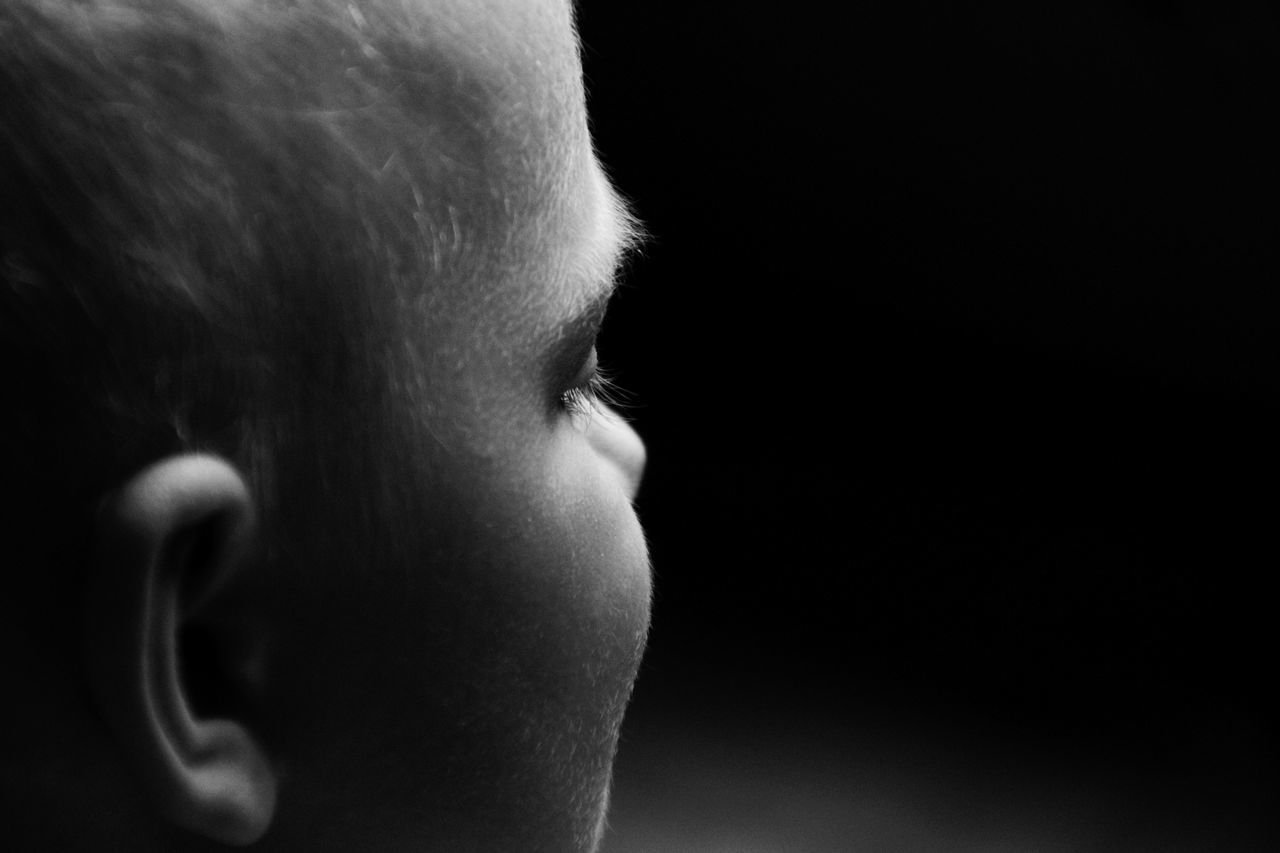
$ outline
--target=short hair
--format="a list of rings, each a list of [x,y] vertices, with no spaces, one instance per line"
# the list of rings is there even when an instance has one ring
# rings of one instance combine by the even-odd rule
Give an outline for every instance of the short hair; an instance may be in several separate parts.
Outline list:
[[[94,498],[130,472],[171,451],[217,452],[249,471],[261,510],[270,516],[276,494],[306,466],[324,466],[326,449],[357,433],[389,403],[398,366],[408,364],[403,318],[428,309],[435,288],[477,276],[489,259],[475,238],[482,226],[458,222],[482,131],[466,106],[483,100],[423,44],[430,38],[404,7],[373,20],[348,3],[322,0],[304,4],[173,0],[9,0],[0,7],[0,380],[9,411],[0,428],[0,451],[12,491],[21,491],[15,528],[70,500],[88,511]]]

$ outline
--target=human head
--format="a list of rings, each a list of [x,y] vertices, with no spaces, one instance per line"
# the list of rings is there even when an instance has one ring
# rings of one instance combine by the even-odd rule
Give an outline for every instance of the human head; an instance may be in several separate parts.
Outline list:
[[[570,7],[559,0],[196,3],[192,0],[24,0],[0,10],[0,169],[4,376],[16,416],[3,431],[13,593],[4,605],[21,702],[7,706],[5,728],[14,738],[4,792],[30,816],[77,812],[63,842],[97,848],[124,832],[142,849],[198,849],[202,839],[283,849],[589,850],[598,841],[617,729],[644,642],[649,580],[643,540],[630,505],[644,457],[637,438],[617,419],[563,405],[590,377],[602,289],[635,230],[591,152]],[[48,842],[58,827],[47,822],[27,835]]]

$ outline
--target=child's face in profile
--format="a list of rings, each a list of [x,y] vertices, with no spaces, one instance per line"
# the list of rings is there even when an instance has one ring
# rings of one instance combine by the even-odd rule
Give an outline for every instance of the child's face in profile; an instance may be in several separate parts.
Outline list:
[[[591,150],[570,0],[251,0],[30,0],[0,4],[0,81],[31,83],[0,137],[0,178],[27,200],[0,217],[0,295],[21,300],[20,352],[74,394],[74,430],[55,429],[64,409],[40,392],[18,435],[50,432],[22,482],[47,482],[29,514],[38,529],[7,525],[47,570],[11,601],[31,702],[15,703],[0,781],[40,805],[3,813],[41,843],[62,831],[60,849],[209,850],[208,839],[273,851],[593,851],[600,838],[619,727],[647,636],[650,585],[647,549],[632,505],[645,457],[636,434],[589,402],[596,370],[594,343],[615,271],[634,227]],[[74,452],[52,475],[43,467],[52,450]]]
[[[590,147],[575,37],[567,4],[554,0],[507,0],[457,6],[456,72],[473,98],[465,108],[474,160],[461,166],[474,201],[473,221],[484,235],[487,278],[423,296],[420,314],[413,294],[386,294],[405,303],[405,363],[398,372],[397,405],[363,486],[370,515],[402,519],[373,549],[394,556],[362,572],[302,573],[273,666],[287,720],[278,823],[262,842],[287,847],[307,838],[308,849],[591,850],[600,837],[617,731],[647,634],[650,579],[645,541],[631,504],[645,463],[643,445],[628,426],[580,404],[595,368],[594,339],[629,224]],[[350,535],[349,531],[319,531],[320,537]]]

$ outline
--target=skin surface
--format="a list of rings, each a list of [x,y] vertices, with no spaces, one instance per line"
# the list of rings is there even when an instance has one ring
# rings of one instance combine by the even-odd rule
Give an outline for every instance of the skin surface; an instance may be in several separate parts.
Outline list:
[[[285,773],[277,824],[263,841],[265,848],[295,849],[304,838],[309,849],[593,850],[601,834],[617,733],[647,634],[650,580],[645,543],[631,504],[644,463],[644,449],[630,428],[612,417],[566,413],[559,398],[586,368],[592,330],[565,333],[564,323],[600,295],[625,235],[625,220],[590,148],[575,36],[565,2],[457,4],[446,15],[472,38],[449,48],[457,76],[474,98],[460,108],[474,124],[454,129],[457,150],[472,152],[473,179],[455,197],[460,217],[487,254],[482,275],[446,293],[387,293],[404,304],[400,332],[409,343],[395,380],[412,389],[385,421],[371,421],[365,455],[372,493],[361,539],[373,542],[360,569],[307,573],[298,589],[275,583],[269,595],[282,606],[268,621],[291,625],[263,661],[265,725],[276,732]]]
[[[259,512],[251,559],[184,623],[177,666],[195,719],[226,717],[251,734],[278,786],[271,820],[253,849],[272,851],[592,851],[600,845],[618,731],[648,633],[650,577],[646,545],[632,505],[644,465],[644,445],[603,406],[574,411],[565,395],[586,385],[594,367],[594,339],[616,267],[635,238],[634,226],[592,152],[572,10],[567,0],[381,0],[363,3],[173,3],[174,30],[193,33],[190,46],[169,33],[166,2],[71,4],[30,1],[94,47],[68,47],[58,62],[87,58],[123,73],[129,98],[97,95],[92,69],[68,109],[64,142],[39,143],[31,151],[73,146],[66,186],[97,189],[104,201],[67,210],[127,210],[95,219],[82,268],[93,283],[134,276],[179,281],[204,313],[190,320],[173,299],[139,297],[149,311],[173,311],[186,326],[137,314],[133,291],[89,296],[134,321],[113,326],[109,309],[93,311],[111,357],[85,356],[86,363],[110,366],[113,407],[141,412],[127,389],[189,395],[181,404],[146,402],[182,411],[165,441],[146,445],[133,421],[97,437],[110,450],[123,434],[135,444],[89,478],[116,483],[169,452],[201,450],[229,459]],[[9,669],[29,703],[2,709],[12,769],[1,779],[31,842],[98,850],[125,836],[140,850],[218,850],[215,843],[163,824],[130,774],[129,746],[113,738],[79,682],[77,632],[46,613],[78,612],[76,570],[43,574],[10,646],[38,650]],[[40,235],[14,216],[12,244],[25,246],[20,274],[56,280],[65,249],[38,254]],[[221,334],[202,325],[210,317],[235,331],[197,359],[180,348]],[[73,198],[51,166],[28,193]],[[53,525],[21,546],[38,557],[53,540],[79,541]],[[246,395],[241,414],[227,415],[225,387]],[[96,267],[100,245],[123,246],[107,267]],[[249,234],[241,247],[218,242],[222,233]],[[40,510],[70,531],[82,521]]]

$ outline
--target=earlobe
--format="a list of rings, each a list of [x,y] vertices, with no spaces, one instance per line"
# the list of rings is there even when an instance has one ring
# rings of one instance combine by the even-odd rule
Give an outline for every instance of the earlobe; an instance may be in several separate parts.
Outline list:
[[[188,454],[164,459],[138,473],[105,500],[98,522],[97,545],[87,585],[85,654],[93,695],[122,751],[164,817],[185,829],[228,844],[251,844],[265,832],[273,818],[277,777],[247,720],[228,715],[204,718],[193,705],[193,681],[211,679],[230,692],[235,682],[192,671],[180,648],[183,632],[242,570],[254,533],[253,505],[243,478],[229,463],[211,456]]]

